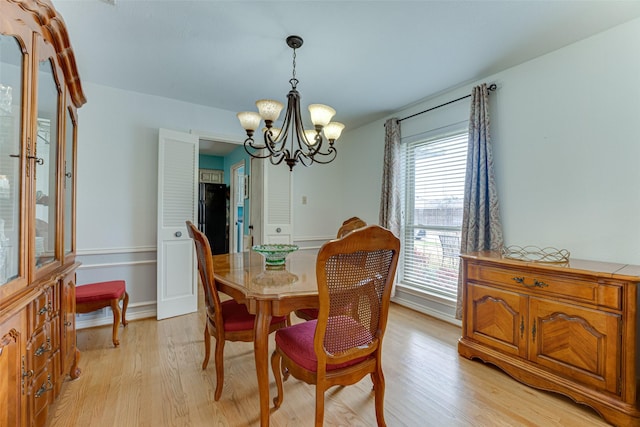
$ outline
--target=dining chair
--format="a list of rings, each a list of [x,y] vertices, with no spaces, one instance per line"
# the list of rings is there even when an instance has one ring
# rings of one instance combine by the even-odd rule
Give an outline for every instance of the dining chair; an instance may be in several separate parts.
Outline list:
[[[338,229],[337,237],[338,239],[343,237],[353,231],[360,228],[367,226],[366,222],[358,217],[351,217],[343,222],[342,226]],[[318,308],[302,308],[294,311],[295,315],[301,319],[306,320],[312,320],[317,318],[318,314]]]
[[[440,234],[439,239],[441,244],[442,252],[442,261],[443,267],[447,259],[449,262],[450,266],[455,267],[457,261],[460,254],[460,237],[456,235],[446,235]]]
[[[359,228],[367,226],[366,222],[358,217],[351,217],[343,222],[342,226],[338,229],[337,238],[343,237],[347,234]]]
[[[254,341],[254,331],[255,315],[249,313],[246,306],[231,299],[222,302],[215,283],[211,248],[207,238],[191,221],[186,221],[188,231],[195,244],[200,280],[204,288],[206,315],[204,334],[205,355],[202,367],[203,371],[207,367],[210,355],[210,336],[214,337],[216,341],[214,360],[216,372],[216,387],[213,400],[218,401],[221,395],[224,381],[224,365],[223,358],[225,341],[239,341],[250,342]],[[288,315],[271,318],[270,333],[289,324]]]
[[[290,375],[316,387],[315,416],[315,426],[322,426],[324,417],[324,392],[332,386],[354,384],[369,374],[373,382],[377,426],[385,426],[384,413],[384,397],[385,385],[382,367],[382,343],[387,321],[391,292],[400,250],[400,241],[388,230],[376,225],[372,225],[352,232],[343,238],[324,243],[317,255],[316,270],[319,298],[319,312],[318,319],[300,323],[278,330],[275,335],[276,348],[271,357],[271,363],[278,394],[274,401],[275,409],[279,408],[283,400],[283,374],[285,381]]]

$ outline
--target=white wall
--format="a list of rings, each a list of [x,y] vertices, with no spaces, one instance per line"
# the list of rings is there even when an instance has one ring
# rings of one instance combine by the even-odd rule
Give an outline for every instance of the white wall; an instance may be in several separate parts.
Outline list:
[[[640,139],[637,125],[640,115],[640,19],[630,22],[510,69],[451,90],[389,116],[401,118],[470,93],[473,86],[483,82],[496,83],[499,89],[490,95],[492,136],[497,183],[506,244],[548,246],[568,249],[574,258],[640,264],[640,192],[637,188],[640,182]],[[377,219],[384,137],[383,119],[346,134],[341,142],[345,148],[342,161],[347,163],[344,172],[343,217],[357,210],[368,219]],[[402,136],[451,121],[468,119],[468,100],[459,102],[465,111],[456,111],[450,106],[402,122]],[[439,306],[436,315],[450,316],[448,309]],[[405,295],[411,306],[417,301],[414,295]],[[368,167],[349,167],[364,164]]]
[[[337,231],[343,220],[339,198],[343,187],[341,169],[338,163],[338,159],[341,154],[338,146],[338,158],[329,164],[313,164],[309,167],[305,167],[299,164],[294,167],[293,174],[293,205],[294,227],[294,241],[302,247],[318,247],[329,239],[335,238]],[[303,197],[306,197],[306,204],[303,204]],[[335,143],[340,145],[340,139]]]
[[[640,141],[637,124],[640,117],[640,19],[606,32],[492,77],[499,85],[492,117],[496,171],[500,194],[506,244],[530,244],[566,248],[577,258],[640,264],[640,193],[637,189],[640,182]]]

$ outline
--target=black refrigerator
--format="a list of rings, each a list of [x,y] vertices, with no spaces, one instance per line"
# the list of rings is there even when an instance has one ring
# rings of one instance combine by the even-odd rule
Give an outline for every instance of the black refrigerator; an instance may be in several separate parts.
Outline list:
[[[198,227],[208,238],[213,254],[217,254],[228,253],[228,236],[227,213],[228,207],[227,186],[224,184],[200,183],[199,188],[198,221]]]

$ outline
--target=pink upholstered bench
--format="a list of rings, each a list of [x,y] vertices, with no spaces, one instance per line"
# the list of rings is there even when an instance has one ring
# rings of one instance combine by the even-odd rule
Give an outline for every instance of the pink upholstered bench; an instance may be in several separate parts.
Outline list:
[[[127,325],[126,312],[129,297],[126,291],[125,281],[120,280],[88,284],[76,287],[76,313],[86,313],[94,311],[110,306],[114,317],[112,338],[114,346],[119,346],[118,331],[121,315],[123,327]],[[123,300],[122,312],[118,303]]]

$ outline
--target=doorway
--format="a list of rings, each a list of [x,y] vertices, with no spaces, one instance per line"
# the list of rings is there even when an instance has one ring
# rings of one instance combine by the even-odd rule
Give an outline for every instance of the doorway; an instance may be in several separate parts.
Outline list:
[[[244,242],[245,214],[246,184],[245,165],[243,160],[231,166],[230,173],[231,180],[230,215],[231,217],[229,235],[231,253],[240,252],[244,251]]]

